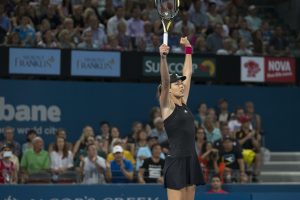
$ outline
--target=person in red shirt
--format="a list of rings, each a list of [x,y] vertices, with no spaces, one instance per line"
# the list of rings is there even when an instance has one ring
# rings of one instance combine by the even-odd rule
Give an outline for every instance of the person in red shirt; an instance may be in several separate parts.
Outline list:
[[[208,194],[228,194],[228,192],[222,189],[222,184],[221,179],[218,175],[214,175],[211,180],[211,188],[208,192]]]
[[[10,162],[10,157],[13,155],[11,146],[7,145],[4,145],[0,154],[1,154],[0,165],[0,184],[8,184],[17,183],[17,171],[15,166],[13,162],[11,160]]]

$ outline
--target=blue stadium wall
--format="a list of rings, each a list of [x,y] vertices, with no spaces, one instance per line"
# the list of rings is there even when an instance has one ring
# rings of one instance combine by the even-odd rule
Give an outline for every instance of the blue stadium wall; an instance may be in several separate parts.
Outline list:
[[[90,125],[94,127],[97,134],[99,130],[98,123],[102,120],[106,120],[119,127],[120,131],[123,136],[129,134],[132,122],[138,120],[144,122],[149,121],[149,112],[151,107],[159,105],[156,99],[156,90],[157,84],[137,83],[111,83],[89,82],[57,81],[19,80],[10,80],[0,79],[0,132],[3,133],[3,127],[8,126],[16,127],[16,137],[19,141],[24,142],[26,128],[36,128],[46,141],[47,144],[54,139],[54,130],[59,127],[65,127],[68,133],[69,140],[74,141],[80,136],[82,128],[86,125]],[[274,86],[270,87],[214,86],[192,85],[189,101],[190,107],[195,113],[200,102],[205,102],[211,107],[216,107],[218,99],[223,97],[229,100],[231,111],[236,106],[244,106],[245,101],[251,100],[255,103],[257,112],[261,115],[262,119],[265,138],[266,147],[274,151],[300,151],[299,143],[300,137],[299,125],[300,103],[300,88],[294,87]],[[39,112],[37,116],[32,116],[33,106],[39,106],[43,113]]]
[[[0,199],[3,200],[167,200],[166,190],[160,185],[128,185],[118,184],[116,185],[34,185],[23,185],[9,186],[5,185],[0,187]],[[206,194],[209,188],[205,186],[198,187],[195,196],[195,200],[300,200],[300,185],[227,185],[223,188],[230,193],[225,195],[215,194]]]

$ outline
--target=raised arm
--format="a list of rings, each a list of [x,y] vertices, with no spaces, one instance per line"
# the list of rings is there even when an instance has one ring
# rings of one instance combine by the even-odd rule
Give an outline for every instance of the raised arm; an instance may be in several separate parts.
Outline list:
[[[184,98],[184,103],[187,104],[188,97],[189,95],[191,80],[193,70],[192,67],[192,48],[190,43],[187,38],[188,37],[182,37],[179,43],[185,47],[185,59],[182,74],[183,72],[183,76],[186,76],[186,80],[182,83],[184,83],[184,95],[183,100]]]
[[[164,115],[164,110],[168,109],[169,107],[169,98],[170,80],[169,71],[167,61],[167,55],[169,52],[169,48],[167,45],[163,44],[162,44],[159,49],[160,53],[160,75],[161,73],[160,97],[159,96],[160,106],[162,111],[162,115]],[[164,119],[164,116],[163,117]]]

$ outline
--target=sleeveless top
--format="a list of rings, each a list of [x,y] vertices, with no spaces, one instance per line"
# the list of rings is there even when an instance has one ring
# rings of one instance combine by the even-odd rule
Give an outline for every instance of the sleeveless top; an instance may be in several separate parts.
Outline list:
[[[196,132],[193,115],[186,105],[184,105],[180,106],[175,104],[175,108],[171,115],[164,120],[164,125],[168,136],[169,144],[170,151],[169,152],[170,156],[190,156],[194,154],[195,152],[195,132]]]

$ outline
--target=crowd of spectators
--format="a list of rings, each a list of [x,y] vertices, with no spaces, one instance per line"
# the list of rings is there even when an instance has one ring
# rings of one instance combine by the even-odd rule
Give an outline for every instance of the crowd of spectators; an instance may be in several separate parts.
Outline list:
[[[161,44],[163,29],[153,1],[145,0],[107,0],[103,1],[91,0],[1,0],[0,9],[0,44],[8,46],[51,48],[75,48],[130,51],[156,52]],[[269,55],[289,56],[294,54],[298,55],[300,47],[300,32],[290,30],[285,24],[281,23],[280,18],[273,12],[267,12],[264,8],[251,5],[251,1],[243,0],[184,0],[182,4],[179,14],[170,28],[169,43],[172,52],[183,52],[178,43],[180,37],[184,35],[188,37],[194,47],[194,52],[205,53],[215,53],[223,55]]]
[[[169,150],[168,139],[158,107],[153,107],[150,112],[148,124],[137,121],[132,124],[131,133],[127,134],[121,134],[117,126],[112,126],[108,121],[102,121],[99,125],[99,130],[95,131],[91,126],[85,126],[75,142],[70,142],[64,129],[57,129],[53,142],[45,145],[42,135],[38,135],[35,130],[28,130],[26,137],[26,143],[22,144],[14,140],[14,127],[5,127],[3,137],[0,141],[0,183],[75,183],[92,184],[137,182],[141,184],[150,183],[164,183],[163,172],[164,162]],[[262,132],[260,116],[256,113],[252,102],[246,102],[244,107],[236,107],[235,112],[230,112],[227,99],[219,99],[217,108],[208,108],[206,103],[200,103],[195,115],[195,148],[207,182],[214,181],[217,189],[221,183],[230,183],[237,182],[242,183],[257,182],[260,171],[260,149],[262,142]],[[216,176],[220,178],[215,180]]]

